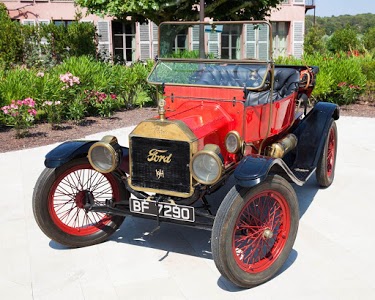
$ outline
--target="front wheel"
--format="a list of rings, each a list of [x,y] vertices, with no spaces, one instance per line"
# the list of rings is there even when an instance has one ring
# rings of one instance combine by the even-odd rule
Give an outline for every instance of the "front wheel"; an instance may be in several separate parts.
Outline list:
[[[108,214],[88,211],[84,208],[89,198],[92,199],[96,205],[104,205],[106,200],[114,200],[115,202],[127,199],[128,194],[119,181],[112,173],[102,174],[93,169],[86,158],[79,158],[71,161],[57,168],[53,169],[46,168],[42,173],[39,178],[34,189],[33,200],[32,204],[34,216],[37,223],[43,232],[51,239],[61,244],[72,247],[81,247],[96,244],[105,240],[119,228],[125,217],[106,215]]]
[[[219,208],[214,222],[211,241],[213,258],[217,267],[223,276],[238,286],[248,288],[254,287],[267,281],[274,276],[288,258],[295,240],[298,228],[299,218],[299,213],[297,197],[291,185],[281,177],[276,175],[269,177],[263,182],[251,189],[235,186],[228,193]]]

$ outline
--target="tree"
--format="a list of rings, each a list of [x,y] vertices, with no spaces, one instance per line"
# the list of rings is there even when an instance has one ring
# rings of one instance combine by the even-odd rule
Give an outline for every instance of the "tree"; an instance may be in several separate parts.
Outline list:
[[[364,45],[367,50],[371,50],[375,49],[375,27],[372,27],[365,33],[363,37],[363,41]]]
[[[18,23],[12,21],[8,15],[7,10],[4,4],[0,3],[0,56],[0,65],[4,65],[9,67],[11,63],[13,63],[20,59],[22,55],[22,40],[20,27]]]
[[[357,37],[357,31],[352,28],[353,27],[348,26],[344,29],[341,29],[334,32],[332,36],[328,41],[328,45],[327,46],[330,51],[334,52],[338,52],[342,51],[347,52],[353,50],[358,50],[359,42],[358,38]]]
[[[327,17],[321,17],[315,16],[315,24],[321,26],[325,31],[326,35],[332,35],[336,31],[340,29],[345,29],[348,25],[352,27],[359,33],[363,34],[373,27],[374,22],[375,24],[375,14],[368,13],[364,14],[350,15],[346,15]],[[305,20],[306,22],[306,33],[314,26],[314,16],[310,15],[307,15]]]
[[[326,48],[325,45],[323,38],[325,34],[325,32],[323,28],[319,26],[313,26],[308,32],[305,36],[304,41],[304,52],[309,55],[316,53],[324,54]]]
[[[100,15],[107,15],[116,17],[123,20],[127,17],[131,17],[133,21],[143,22],[148,19],[159,25],[163,21],[169,21],[184,20],[186,21],[199,19],[198,7],[200,0],[75,0],[77,4],[88,9],[88,12]],[[263,19],[270,14],[270,9],[278,6],[282,0],[255,0],[251,1],[235,0],[205,0],[205,15],[216,20],[252,20]]]

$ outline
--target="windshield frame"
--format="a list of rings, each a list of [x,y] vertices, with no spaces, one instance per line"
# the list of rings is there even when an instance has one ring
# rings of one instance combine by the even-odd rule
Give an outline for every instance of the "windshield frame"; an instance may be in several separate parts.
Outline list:
[[[226,21],[204,22],[194,21],[196,22],[187,21],[173,22],[169,21],[160,23],[158,31],[158,55],[155,59],[156,63],[150,73],[147,79],[148,83],[155,85],[166,85],[164,84],[179,86],[194,86],[205,87],[228,88],[237,89],[256,90],[262,90],[266,87],[267,78],[273,78],[274,63],[272,55],[272,26],[270,22],[261,20],[263,21]],[[163,25],[190,26],[194,26],[198,25],[205,26],[232,25],[245,25],[250,24],[254,25],[261,24],[268,26],[268,60],[255,59],[230,59],[208,58],[180,58],[160,57],[160,38]],[[260,85],[254,87],[246,86],[247,85],[242,86],[218,85],[213,84],[205,85],[193,83],[186,83],[166,82],[150,80],[152,76],[159,66],[164,63],[180,63],[213,64],[221,65],[228,64],[234,64],[250,66],[253,65],[264,65],[267,71],[261,81]]]

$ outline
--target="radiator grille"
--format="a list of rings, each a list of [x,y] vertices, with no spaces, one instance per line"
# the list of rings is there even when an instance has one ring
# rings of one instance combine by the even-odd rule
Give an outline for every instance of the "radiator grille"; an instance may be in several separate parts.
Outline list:
[[[131,179],[132,185],[136,187],[156,189],[157,190],[165,190],[182,193],[190,193],[190,172],[189,168],[190,156],[190,146],[188,142],[138,137],[131,137]]]

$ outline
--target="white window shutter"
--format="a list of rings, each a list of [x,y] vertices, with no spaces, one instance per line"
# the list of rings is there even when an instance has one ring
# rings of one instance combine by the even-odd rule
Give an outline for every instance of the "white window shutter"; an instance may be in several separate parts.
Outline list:
[[[100,54],[103,58],[108,59],[110,58],[110,34],[109,21],[106,21],[102,20],[104,21],[99,21],[97,22],[98,36],[98,49]]]
[[[152,54],[154,59],[158,54],[158,37],[159,39],[158,32],[158,27],[155,23],[151,23],[152,29]]]
[[[245,43],[245,58],[256,58],[256,37],[255,33],[254,26],[253,24],[248,24],[244,26],[246,26]]]
[[[293,0],[293,2],[294,4],[303,5],[305,4],[305,0]]]
[[[268,60],[269,58],[269,26],[267,25],[259,25],[258,30],[257,28],[258,39],[259,49],[259,53],[258,58],[261,60]]]
[[[219,46],[221,33],[216,32],[210,32],[208,35],[208,52],[209,54],[213,54],[214,58],[220,58],[221,55]]]
[[[263,60],[269,60],[269,25],[258,25],[256,29],[253,24],[246,24],[245,45],[245,58],[253,58]]]
[[[293,24],[293,55],[297,58],[303,57],[302,56],[303,52],[304,34],[304,22],[302,21],[294,21]]]
[[[150,38],[150,23],[146,23],[142,24],[139,24],[138,29],[140,49],[140,57],[139,55],[140,60],[146,60],[150,59],[151,55]]]
[[[190,40],[191,46],[191,50],[194,50],[199,51],[199,30],[200,26],[198,25],[194,25],[191,29]]]

